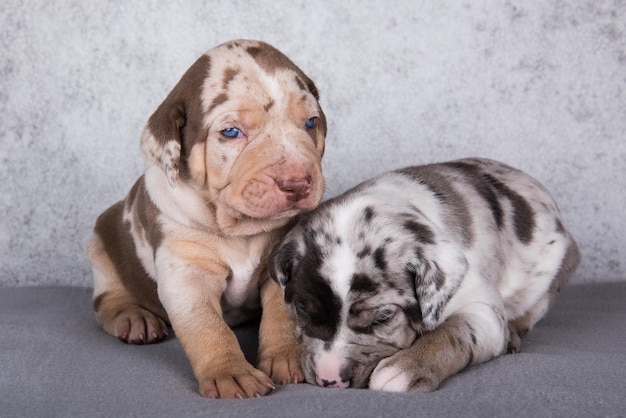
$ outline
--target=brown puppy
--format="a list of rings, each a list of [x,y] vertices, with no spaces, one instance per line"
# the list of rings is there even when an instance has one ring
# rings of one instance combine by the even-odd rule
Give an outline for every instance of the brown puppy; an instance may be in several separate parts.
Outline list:
[[[316,208],[322,197],[324,186],[321,163],[327,126],[315,84],[281,52],[260,41],[237,40],[220,45],[199,57],[149,119],[140,143],[148,161],[144,172],[126,198],[106,210],[98,219],[86,250],[94,271],[94,307],[98,321],[107,332],[126,342],[138,344],[157,342],[165,337],[171,324],[190,361],[202,395],[214,398],[250,397],[268,394],[274,383],[300,382],[303,377],[291,323],[285,313],[281,288],[268,277],[265,265],[271,246],[284,234],[284,227],[296,214]],[[247,362],[230,327],[262,312],[257,369]]]

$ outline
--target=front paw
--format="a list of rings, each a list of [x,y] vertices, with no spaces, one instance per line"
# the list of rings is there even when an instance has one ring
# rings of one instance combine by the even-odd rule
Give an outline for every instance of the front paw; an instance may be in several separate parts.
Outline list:
[[[290,383],[298,383],[304,380],[304,375],[301,367],[300,352],[299,346],[295,343],[292,345],[284,346],[279,348],[275,347],[264,350],[260,350],[258,364],[258,368],[270,376],[274,383],[284,385]]]
[[[395,355],[381,361],[374,370],[370,378],[369,389],[391,392],[431,392],[435,390],[441,382],[432,368],[426,367],[419,362],[406,357],[406,353],[400,352]]]
[[[239,399],[257,397],[263,396],[268,394],[275,388],[271,379],[263,372],[257,369],[245,362],[245,364],[231,365],[228,369],[213,373],[209,372],[198,378],[199,386],[199,390],[202,396],[214,399],[220,398],[225,399]]]
[[[125,343],[136,344],[149,344],[159,342],[168,336],[168,328],[166,322],[151,312],[145,309],[136,306],[132,306],[122,311],[119,315],[114,318],[112,326],[113,330],[112,333],[121,341]]]

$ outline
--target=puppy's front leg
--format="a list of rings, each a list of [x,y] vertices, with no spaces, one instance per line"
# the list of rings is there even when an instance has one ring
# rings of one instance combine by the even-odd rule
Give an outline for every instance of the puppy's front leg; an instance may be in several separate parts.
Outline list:
[[[199,391],[203,396],[213,398],[242,398],[260,396],[269,393],[274,387],[271,379],[264,373],[247,362],[234,333],[223,319],[220,301],[226,285],[226,272],[220,271],[219,265],[215,265],[213,269],[200,269],[186,263],[177,265],[170,259],[163,270],[168,273],[159,283],[159,296],[168,313],[172,326],[184,349],[199,385]]]
[[[261,287],[261,299],[263,310],[259,333],[258,368],[270,376],[274,382],[279,384],[296,383],[303,381],[303,374],[300,361],[300,348],[295,335],[295,325],[287,313],[284,301],[283,292],[279,284],[267,278]]]
[[[504,353],[506,346],[506,324],[502,315],[498,314],[498,308],[479,303],[462,312],[453,315],[433,330],[425,333],[416,340],[412,346],[380,362],[372,373],[369,385],[370,389],[398,392],[409,392],[413,391],[428,392],[435,390],[443,380],[457,373],[469,365],[482,363]]]

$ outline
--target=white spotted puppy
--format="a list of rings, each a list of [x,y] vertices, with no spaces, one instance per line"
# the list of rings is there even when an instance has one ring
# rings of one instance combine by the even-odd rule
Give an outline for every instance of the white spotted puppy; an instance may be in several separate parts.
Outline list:
[[[87,249],[94,271],[94,307],[98,321],[106,331],[124,341],[137,344],[157,342],[165,337],[171,324],[189,359],[202,394],[209,397],[240,398],[267,394],[275,384],[302,380],[299,349],[284,307],[282,289],[267,275],[267,258],[272,247],[284,234],[284,227],[296,214],[316,208],[325,190],[321,167],[326,125],[315,84],[294,63],[270,45],[256,41],[241,40],[222,44],[197,59],[149,119],[140,143],[147,158],[146,168],[125,199],[111,206],[99,217]],[[230,327],[260,314],[262,308],[257,368],[247,362]]]
[[[407,168],[378,176],[323,204],[314,212],[306,214],[275,249],[270,260],[270,274],[283,286],[288,309],[297,322],[297,331],[302,343],[302,363],[307,382],[329,387],[351,387],[393,391],[433,391],[445,379],[470,365],[482,363],[505,353],[519,350],[521,337],[545,314],[576,268],[580,257],[577,244],[564,226],[555,202],[541,184],[522,172],[497,162],[484,159],[467,159]]]

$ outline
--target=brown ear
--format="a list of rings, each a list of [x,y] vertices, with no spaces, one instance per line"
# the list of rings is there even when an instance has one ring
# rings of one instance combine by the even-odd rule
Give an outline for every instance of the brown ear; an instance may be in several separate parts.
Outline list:
[[[185,125],[185,116],[184,109],[179,106],[170,107],[167,98],[159,107],[155,113],[151,116],[145,128],[141,138],[141,147],[146,156],[161,167],[166,173],[169,181],[172,186],[177,182],[180,165],[181,141],[180,129]]]
[[[187,157],[184,153],[189,152],[194,144],[198,140],[202,117],[201,104],[201,94],[204,81],[208,75],[210,60],[209,55],[202,55],[187,71],[166,98],[149,118],[141,138],[141,147],[146,156],[161,167],[165,172],[171,185],[175,185],[181,171],[181,164],[186,163]]]

